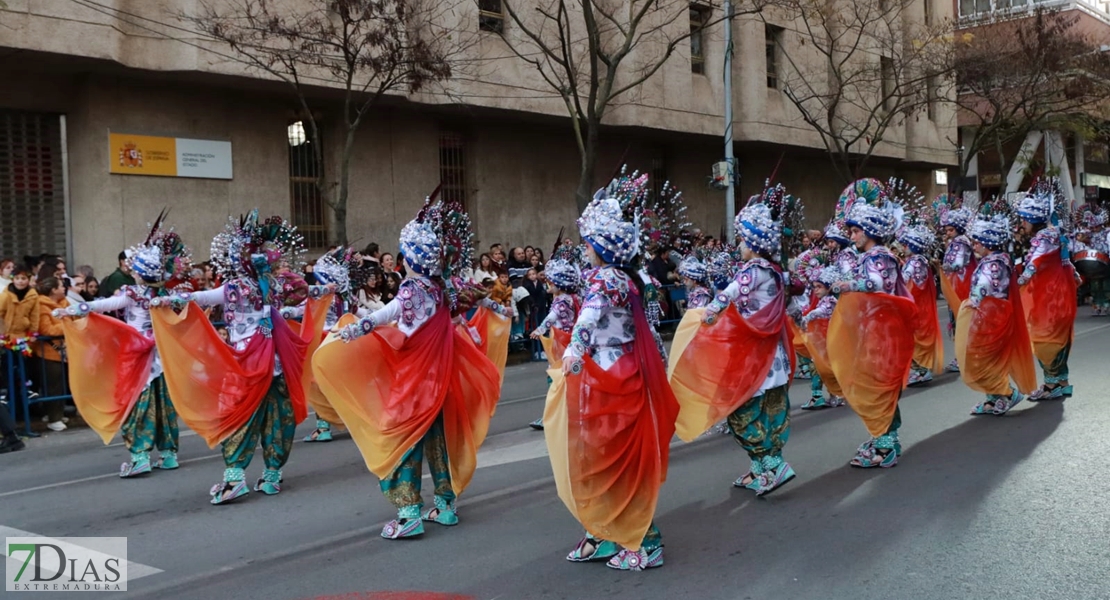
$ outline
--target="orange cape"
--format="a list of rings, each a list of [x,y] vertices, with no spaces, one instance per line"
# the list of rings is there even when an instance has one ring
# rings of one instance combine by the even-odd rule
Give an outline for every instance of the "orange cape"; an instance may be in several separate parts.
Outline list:
[[[830,321],[827,337],[829,363],[848,403],[861,418],[872,436],[878,437],[888,432],[901,392],[907,381],[914,349],[913,319],[917,309],[915,303],[908,298],[882,293],[847,292],[841,297]]]
[[[916,304],[916,311],[913,323],[915,348],[913,359],[917,364],[937,374],[942,373],[944,366],[944,353],[936,302],[937,292],[931,270],[924,286],[920,287],[911,284],[907,287]],[[958,314],[957,310],[952,314]]]
[[[1071,343],[1074,333],[1074,322],[1077,311],[1077,286],[1070,266],[1065,266],[1058,250],[1038,258],[1034,264],[1036,270],[1033,276],[1021,291],[1022,301],[1034,353],[1040,362],[1047,365],[1052,363],[1065,346]]]
[[[360,451],[369,470],[380,478],[389,477],[407,452],[420,441],[442,413],[452,487],[460,495],[470,483],[477,464],[476,454],[484,439],[500,393],[498,370],[468,337],[454,328],[448,309],[441,308],[409,338],[394,327],[382,327],[347,344],[333,334],[328,336],[313,357],[312,366],[316,381],[332,406],[347,426]]]
[[[540,340],[551,369],[561,370],[562,366],[562,357],[570,343],[571,337],[571,333],[552,327],[548,335],[540,337]]]
[[[335,293],[329,293],[318,299],[308,298],[306,305],[304,315],[299,323],[295,321],[287,321],[288,325],[307,344],[302,369],[301,387],[307,402],[313,409],[319,419],[326,421],[330,424],[342,426],[343,422],[321,391],[312,373],[311,362],[313,356],[327,334],[324,330],[328,313],[335,301]],[[353,315],[343,315],[336,327],[344,326],[356,320]]]
[[[114,437],[148,383],[154,356],[155,342],[121,321],[94,313],[83,319],[62,319],[68,359],[70,389],[75,403],[82,417],[107,445]]]
[[[942,292],[950,309],[954,315],[958,313],[962,302],[970,296],[971,278],[977,265],[977,259],[972,259],[969,264],[959,271],[954,273],[942,272],[940,276]]]
[[[791,317],[786,320],[786,325],[792,344],[793,350],[796,356],[800,356],[809,359],[813,359],[806,344],[805,335],[800,326]]]
[[[832,370],[829,358],[828,341],[829,319],[813,319],[808,323],[804,338],[810,356],[822,382],[833,396],[844,397],[844,392]]]
[[[955,343],[957,356],[961,369],[961,377],[968,387],[982,393],[1009,396],[1011,389],[1009,380],[1012,376],[1020,393],[1027,394],[1036,389],[1036,376],[1028,331],[1024,322],[1020,294],[1011,293],[1011,299],[1007,301],[992,297],[983,298],[977,310],[966,301],[958,314]],[[1016,290],[1016,278],[1011,283],[1011,290]]]
[[[480,350],[487,356],[497,369],[502,382],[508,354],[508,346],[512,323],[512,319],[497,314],[488,308],[479,306],[470,320],[469,325],[477,330],[481,339]],[[470,338],[469,333],[465,337]]]
[[[670,384],[681,407],[676,426],[678,436],[685,441],[692,441],[753,397],[767,376],[773,362],[778,344],[785,341],[785,322],[789,320],[780,301],[768,305],[748,319],[742,318],[732,304],[718,316],[716,323],[711,326],[702,324],[706,308],[688,310],[679,325],[672,342],[669,373]],[[793,346],[789,343],[785,346],[789,355]]]
[[[272,336],[253,335],[245,350],[237,351],[223,341],[200,308],[190,302],[179,315],[167,307],[153,308],[151,314],[158,351],[162,359],[166,383],[178,415],[212,447],[229,437],[253,416],[268,391],[272,381],[275,357],[280,355],[296,422],[301,422],[308,415],[300,378],[306,344],[294,334],[274,309],[270,309],[273,326]]]
[[[565,376],[560,370],[547,370],[553,382],[548,392],[544,416],[545,435],[559,497],[587,531],[595,537],[613,541],[629,549],[638,549],[653,519],[660,489],[667,476],[670,441],[674,434],[678,405],[667,384],[665,369],[655,345],[638,299],[632,301],[636,324],[635,350],[623,356],[607,371],[585,356],[581,374]]]

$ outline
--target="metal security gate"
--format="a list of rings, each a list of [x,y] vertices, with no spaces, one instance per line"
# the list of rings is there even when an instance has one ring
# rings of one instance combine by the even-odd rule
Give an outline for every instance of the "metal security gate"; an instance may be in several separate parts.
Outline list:
[[[0,110],[0,257],[13,257],[19,262],[24,256],[49,253],[67,257],[66,218],[62,119],[59,115]]]

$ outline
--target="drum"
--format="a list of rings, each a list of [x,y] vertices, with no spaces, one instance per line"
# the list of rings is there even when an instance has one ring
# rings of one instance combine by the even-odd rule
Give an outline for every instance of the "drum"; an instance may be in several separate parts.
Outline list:
[[[1110,277],[1110,257],[1105,254],[1091,249],[1087,249],[1074,254],[1073,258],[1073,262],[1078,272],[1085,278],[1089,280],[1103,279]]]

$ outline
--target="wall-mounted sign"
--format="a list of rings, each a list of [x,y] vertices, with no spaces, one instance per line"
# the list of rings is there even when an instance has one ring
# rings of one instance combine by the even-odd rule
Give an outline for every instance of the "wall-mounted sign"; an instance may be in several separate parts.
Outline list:
[[[994,187],[1002,184],[1002,175],[999,173],[986,173],[979,175],[979,183],[981,187]]]
[[[232,179],[232,150],[230,141],[199,140],[195,139],[146,136],[116,133],[109,133],[109,172],[117,174],[219,179]]]

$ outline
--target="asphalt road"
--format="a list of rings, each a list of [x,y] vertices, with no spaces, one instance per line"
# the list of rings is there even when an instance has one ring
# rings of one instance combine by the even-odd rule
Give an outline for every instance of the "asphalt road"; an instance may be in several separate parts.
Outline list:
[[[582,533],[556,496],[542,436],[526,427],[541,411],[546,384],[541,364],[509,367],[503,396],[473,482],[460,504],[461,525],[450,529],[430,524],[423,539],[389,542],[378,537],[381,526],[394,515],[348,437],[328,444],[295,444],[279,497],[251,494],[234,505],[211,507],[206,491],[222,476],[222,461],[193,434],[182,437],[181,470],[155,473],[138,480],[120,480],[115,472],[127,455],[117,439],[106,448],[88,431],[69,431],[31,442],[28,451],[0,456],[0,535],[13,535],[13,530],[51,536],[127,536],[130,560],[155,569],[129,584],[128,598],[298,599],[319,597],[425,599],[451,594],[477,599],[600,598],[621,595],[636,598],[874,600],[1110,599],[1110,487],[1106,457],[1110,455],[1110,319],[1094,319],[1082,308],[1070,365],[1076,396],[1065,403],[1022,404],[1004,418],[968,416],[978,397],[951,374],[904,394],[903,459],[897,469],[854,471],[846,465],[867,432],[848,407],[813,413],[795,411],[786,455],[799,477],[767,500],[730,486],[747,466],[746,456],[728,436],[714,435],[673,447],[669,480],[663,488],[657,518],[666,546],[666,566],[645,573],[619,573],[599,564],[571,564],[562,559]],[[809,384],[798,380],[790,393],[796,407],[804,401]],[[257,457],[247,476],[257,478],[263,466]]]

